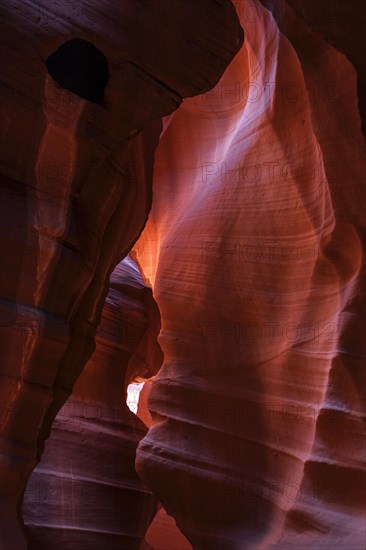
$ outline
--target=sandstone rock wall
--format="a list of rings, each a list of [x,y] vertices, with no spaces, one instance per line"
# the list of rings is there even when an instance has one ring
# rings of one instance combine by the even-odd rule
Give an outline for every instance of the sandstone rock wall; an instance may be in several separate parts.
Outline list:
[[[348,60],[317,36],[290,12],[282,12],[281,28],[288,26],[289,41],[269,11],[256,2],[235,3],[247,40],[212,93],[188,101],[166,121],[156,154],[154,174],[154,205],[146,227],[135,248],[135,256],[152,287],[163,319],[159,340],[166,358],[148,399],[154,424],[138,448],[138,470],[196,549],[288,548],[348,546],[361,549],[364,541],[364,385],[361,365],[364,319],[361,283],[365,155],[357,104],[356,73]],[[310,90],[319,87],[315,98]]]

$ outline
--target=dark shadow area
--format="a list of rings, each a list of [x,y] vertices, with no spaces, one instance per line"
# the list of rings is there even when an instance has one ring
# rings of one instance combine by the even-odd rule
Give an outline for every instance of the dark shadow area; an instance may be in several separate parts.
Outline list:
[[[100,104],[103,101],[104,91],[109,79],[109,72],[107,59],[101,50],[100,50],[91,43],[82,39],[76,38],[64,43],[53,53],[47,59],[46,64],[48,71],[51,76],[61,87],[70,91],[82,98],[92,102]]]

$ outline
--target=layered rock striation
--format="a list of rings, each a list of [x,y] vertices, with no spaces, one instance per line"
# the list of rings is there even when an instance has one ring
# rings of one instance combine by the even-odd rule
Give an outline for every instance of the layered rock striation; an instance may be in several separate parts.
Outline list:
[[[26,549],[21,508],[21,500],[30,550],[70,548],[152,548],[146,532],[160,501],[195,550],[342,548],[363,550],[365,542],[365,299],[365,109],[364,12],[359,1],[271,0],[193,0],[98,2],[25,2],[4,1],[1,95],[0,339],[0,550]],[[155,381],[146,390],[151,417],[141,404],[138,414],[152,427],[148,430],[124,403],[128,382],[156,374],[164,353],[164,363]],[[130,260],[121,261],[132,247],[145,283]],[[167,529],[162,510],[155,525]],[[171,543],[186,545],[178,536]]]
[[[137,269],[129,259],[125,259],[113,271],[100,325],[97,330],[95,351],[75,384],[72,395],[61,409],[54,422],[40,462],[32,474],[24,496],[23,515],[29,538],[28,548],[36,550],[85,548],[98,550],[102,548],[139,550],[147,530],[159,507],[156,499],[140,480],[135,471],[135,451],[140,440],[148,429],[126,405],[126,386],[131,380],[131,366],[135,377],[149,377],[155,375],[162,363],[162,354],[156,339],[160,329],[160,317],[150,289],[146,288]]]
[[[144,226],[151,204],[151,183],[153,156],[161,129],[160,118],[175,110],[184,98],[211,89],[243,42],[243,33],[230,0],[183,2],[172,0],[157,3],[104,0],[100,2],[22,2],[4,1],[2,6],[1,145],[1,218],[0,243],[2,252],[0,276],[1,307],[0,438],[0,484],[2,497],[0,504],[0,549],[20,550],[26,547],[21,531],[20,506],[28,477],[40,458],[54,418],[72,391],[73,386],[94,349],[94,336],[108,288],[109,277],[115,266],[128,252]]]
[[[258,2],[243,1],[235,3],[247,39],[212,93],[185,101],[182,107],[165,121],[156,156],[154,172],[154,205],[147,224],[133,252],[153,290],[161,313],[162,327],[159,339],[164,355],[164,364],[151,389],[149,405],[154,424],[138,448],[137,467],[142,478],[151,487],[196,550],[200,550],[328,547],[338,544],[362,550],[364,542],[364,382],[362,373],[364,308],[362,283],[364,214],[362,206],[365,165],[365,150],[357,104],[356,73],[348,60],[316,35],[284,5],[276,4],[276,18]],[[316,84],[317,95],[310,94]]]

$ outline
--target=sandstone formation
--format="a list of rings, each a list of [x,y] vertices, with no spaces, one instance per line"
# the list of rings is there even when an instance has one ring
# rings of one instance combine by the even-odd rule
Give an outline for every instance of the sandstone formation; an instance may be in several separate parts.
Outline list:
[[[230,0],[219,0],[213,4],[203,0],[188,1],[163,0],[158,3],[104,0],[96,2],[36,1],[5,0],[2,5],[1,144],[1,289],[0,466],[1,503],[0,549],[20,550],[26,546],[20,528],[20,504],[27,480],[38,461],[55,416],[70,394],[73,386],[94,348],[94,338],[112,270],[131,248],[145,223],[151,204],[151,180],[153,156],[160,132],[160,119],[178,107],[183,98],[208,90],[216,83],[242,42],[243,33]],[[82,81],[70,82],[66,71],[79,78],[78,67],[86,52],[85,41],[95,47]],[[102,79],[89,80],[95,59],[105,59],[109,66]],[[60,47],[75,38],[77,43],[68,58]],[[79,95],[94,86],[98,87],[98,95]]]
[[[167,514],[164,508],[160,508],[150,525],[146,534],[145,541],[155,550],[170,550],[174,547],[174,550],[192,550],[192,546],[186,538],[179,530],[173,517]],[[150,393],[153,380],[151,380],[144,383],[139,395],[138,406],[136,413],[139,418],[149,427],[153,424],[150,413],[148,409],[148,397]]]
[[[1,112],[0,427],[0,550],[100,549],[183,550],[292,550],[317,549],[365,550],[365,328],[366,82],[365,47],[366,11],[359,0],[128,0],[36,1],[4,0],[2,34]],[[143,387],[136,418],[125,405],[128,383],[155,375],[161,364],[160,373]]]
[[[363,548],[365,539],[364,502],[365,475],[364,382],[362,363],[364,356],[364,290],[360,273],[363,262],[365,151],[359,116],[356,73],[348,59],[313,32],[283,3],[266,2],[278,20],[258,2],[235,2],[246,37],[245,43],[212,92],[187,101],[166,121],[156,154],[154,173],[154,204],[146,227],[134,251],[146,279],[152,286],[161,314],[162,328],[159,340],[166,359],[152,387],[149,402],[154,425],[138,448],[137,470],[197,550],[292,548]]]
[[[57,415],[43,455],[28,484],[23,503],[23,515],[29,537],[29,549],[76,549],[80,547],[98,550],[102,548],[139,550],[146,531],[157,510],[157,501],[137,477],[134,466],[137,444],[147,431],[146,426],[127,408],[126,399],[129,367],[133,364],[135,376],[151,377],[157,373],[162,361],[162,354],[156,339],[160,328],[160,317],[150,289],[146,288],[137,269],[127,258],[117,266],[111,277],[109,292],[103,309],[101,322],[97,330],[95,351],[75,384],[73,393]]]
[[[314,0],[286,0],[295,9],[296,13],[306,21],[312,30],[322,35],[326,41],[345,54],[355,67],[357,74],[357,81],[358,99],[361,116],[361,123],[366,137],[366,59],[364,54],[366,43],[366,12],[363,2],[359,0],[350,0],[346,3],[341,0],[325,0],[321,2]],[[281,0],[270,1],[272,7],[277,2],[281,10],[285,2]],[[269,3],[265,0],[264,3]]]
[[[174,547],[174,550],[192,550],[192,546],[176,526],[175,519],[169,516],[163,508],[161,508],[155,517],[146,534],[146,540],[154,550],[170,550]]]

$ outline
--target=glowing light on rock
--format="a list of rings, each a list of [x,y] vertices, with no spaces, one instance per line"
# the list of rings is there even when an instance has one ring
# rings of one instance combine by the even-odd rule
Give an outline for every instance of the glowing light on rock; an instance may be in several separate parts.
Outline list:
[[[144,382],[140,383],[133,383],[128,385],[127,399],[126,403],[130,410],[135,414],[137,414],[138,406],[139,399],[140,393],[144,385]]]

